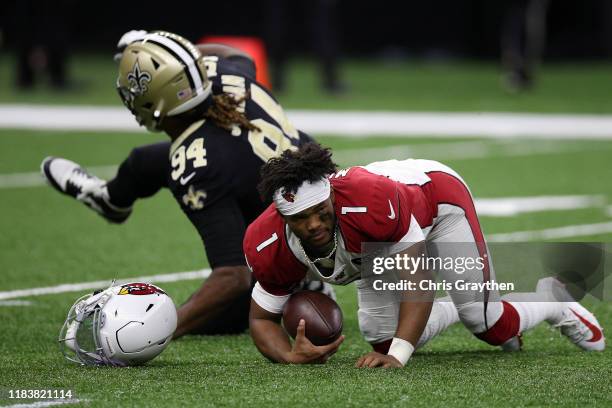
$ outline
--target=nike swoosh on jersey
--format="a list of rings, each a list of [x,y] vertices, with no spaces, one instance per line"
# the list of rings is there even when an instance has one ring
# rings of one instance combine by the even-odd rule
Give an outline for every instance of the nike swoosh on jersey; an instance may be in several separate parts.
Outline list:
[[[185,177],[181,177],[180,180],[179,179],[181,185],[185,185],[186,184],[194,177],[196,173],[194,172],[192,172],[192,173]]]
[[[574,315],[580,319],[591,331],[593,333],[593,337],[590,339],[586,341],[589,342],[596,342],[600,340],[603,336],[603,334],[600,329],[599,327],[592,323],[588,320],[577,313],[572,309],[570,307],[570,309]]]
[[[393,220],[397,217],[396,216],[394,209],[390,200],[388,200],[390,208],[390,214],[388,216],[389,219]]]

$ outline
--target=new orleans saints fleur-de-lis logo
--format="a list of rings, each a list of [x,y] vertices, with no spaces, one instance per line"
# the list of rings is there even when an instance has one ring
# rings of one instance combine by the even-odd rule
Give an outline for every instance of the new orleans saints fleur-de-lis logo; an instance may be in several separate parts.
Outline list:
[[[204,206],[203,200],[208,196],[204,191],[200,190],[195,190],[193,186],[194,185],[190,185],[188,191],[183,197],[183,203],[194,211],[202,209]]]
[[[130,86],[132,92],[137,96],[143,95],[148,89],[147,85],[151,80],[152,78],[149,72],[141,71],[138,60],[137,59],[132,70],[127,76]]]

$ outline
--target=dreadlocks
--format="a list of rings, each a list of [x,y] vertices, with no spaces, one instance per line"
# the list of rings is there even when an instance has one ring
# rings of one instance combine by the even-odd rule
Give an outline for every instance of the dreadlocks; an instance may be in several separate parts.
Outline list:
[[[268,202],[272,200],[273,195],[276,190],[282,187],[288,192],[295,193],[300,185],[305,181],[316,181],[336,171],[337,167],[331,158],[332,154],[331,150],[316,143],[313,142],[302,145],[298,151],[285,150],[280,157],[270,159],[260,170],[261,180],[258,186],[258,190],[263,201]]]
[[[224,129],[231,131],[234,125],[238,125],[239,127],[254,131],[261,131],[258,127],[252,124],[240,110],[240,104],[249,98],[250,95],[248,93],[241,98],[237,99],[228,94],[213,95],[213,102],[204,115],[205,117],[210,119],[218,126]]]

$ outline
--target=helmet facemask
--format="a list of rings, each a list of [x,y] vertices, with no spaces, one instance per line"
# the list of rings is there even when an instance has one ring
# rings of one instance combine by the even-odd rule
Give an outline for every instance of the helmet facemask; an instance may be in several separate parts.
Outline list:
[[[103,365],[122,366],[120,362],[111,360],[105,353],[99,338],[100,329],[104,324],[105,316],[102,310],[112,295],[110,288],[97,294],[91,295],[86,295],[80,298],[74,303],[69,312],[62,328],[58,339],[62,353],[68,360],[85,365]]]

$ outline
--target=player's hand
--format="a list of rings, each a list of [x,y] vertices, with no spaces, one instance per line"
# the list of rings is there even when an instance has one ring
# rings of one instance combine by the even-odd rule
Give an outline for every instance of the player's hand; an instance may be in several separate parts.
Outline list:
[[[293,346],[288,359],[288,362],[295,364],[323,364],[337,351],[340,345],[344,340],[344,336],[340,336],[337,340],[327,345],[321,346],[315,346],[305,335],[305,320],[301,319],[297,328],[297,332]]]
[[[401,363],[393,356],[383,354],[373,351],[359,358],[356,363],[354,367],[361,368],[373,368],[377,367],[388,368],[399,368],[403,367]]]

